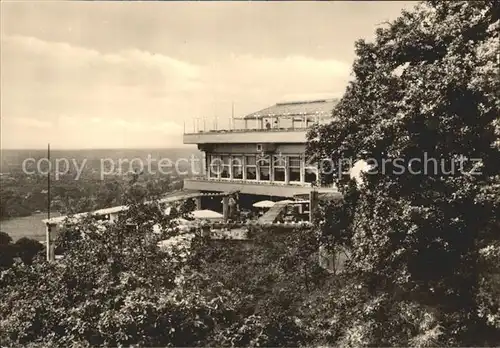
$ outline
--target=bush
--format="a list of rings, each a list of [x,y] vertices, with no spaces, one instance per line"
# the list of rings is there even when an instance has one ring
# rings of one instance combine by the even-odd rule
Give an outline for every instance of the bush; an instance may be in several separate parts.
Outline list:
[[[36,255],[44,249],[43,245],[39,242],[33,239],[28,238],[24,237],[16,241],[15,245],[16,251],[17,256],[22,260],[24,264],[31,265]]]

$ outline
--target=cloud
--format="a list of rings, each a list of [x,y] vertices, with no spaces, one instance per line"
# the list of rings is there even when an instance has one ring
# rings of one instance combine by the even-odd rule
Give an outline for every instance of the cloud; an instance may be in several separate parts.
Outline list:
[[[197,66],[163,55],[133,49],[112,53],[102,53],[96,50],[70,45],[66,43],[44,41],[36,38],[16,35],[10,36],[4,35],[2,39],[2,59],[11,69],[7,72],[7,78],[14,80],[14,72],[21,73],[17,75],[17,80],[27,80],[49,85],[64,84],[65,87],[77,85],[82,87],[94,85],[98,83],[127,86],[142,86],[146,85],[152,88],[165,88],[185,83],[197,78],[199,71]]]
[[[113,52],[105,52],[61,42],[46,41],[33,37],[13,35],[2,37],[2,119],[6,121],[1,133],[10,133],[3,141],[5,147],[41,147],[50,141],[64,147],[139,147],[178,146],[182,144],[183,123],[192,124],[191,118],[217,116],[222,117],[231,116],[231,104],[235,101],[237,117],[283,100],[312,99],[341,95],[349,77],[350,67],[345,62],[292,55],[283,59],[258,56],[233,54],[200,64],[194,64],[162,54],[139,50],[135,48]],[[26,131],[26,127],[33,129],[44,129],[44,132]]]
[[[51,124],[47,122],[37,119],[26,117],[15,117],[17,118],[7,119],[3,119],[7,121],[7,122],[16,126],[31,128],[41,129],[45,129],[50,128]]]
[[[128,134],[137,134],[142,133],[146,137],[151,134],[160,133],[168,135],[177,135],[183,131],[182,127],[177,123],[169,121],[149,122],[146,120],[132,120],[130,121],[118,118],[111,117],[105,119],[97,117],[87,118],[86,117],[70,116],[65,115],[59,118],[57,122],[56,127],[62,130],[77,126],[79,130],[90,130],[95,131],[100,130],[114,132],[122,132]]]
[[[245,55],[232,55],[228,60],[213,65],[204,70],[201,75],[204,85],[211,85],[210,94],[218,95],[221,100],[254,100],[253,108],[257,108],[283,101],[311,99],[335,97],[341,96],[349,79],[351,69],[349,65],[343,62],[332,59],[328,60],[315,59],[303,56],[289,56],[283,59]],[[249,109],[245,112],[251,112],[256,110]]]

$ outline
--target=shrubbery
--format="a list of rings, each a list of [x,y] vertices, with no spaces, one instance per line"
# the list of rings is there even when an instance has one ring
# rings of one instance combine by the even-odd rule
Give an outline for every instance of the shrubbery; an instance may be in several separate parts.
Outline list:
[[[348,247],[351,255],[347,269],[352,275],[357,301],[344,315],[345,325],[350,325],[341,344],[368,345],[478,345],[500,344],[498,263],[500,200],[500,175],[499,60],[499,5],[493,1],[470,2],[429,2],[410,12],[404,12],[400,18],[386,27],[378,29],[374,44],[361,41],[356,44],[357,58],[353,66],[355,77],[334,112],[335,122],[311,130],[308,152],[318,157],[332,158],[334,164],[345,158],[376,160],[379,168],[364,176],[363,184],[357,186],[346,177],[324,176],[326,182],[335,182],[345,195],[342,203],[323,207],[322,240],[333,248]],[[404,173],[390,163],[399,158],[409,165],[411,159],[424,158],[424,154],[445,164],[446,172],[442,168],[419,174],[412,174],[407,167]],[[463,169],[450,172],[451,165],[464,158]],[[383,173],[380,165],[385,162],[389,164]]]
[[[0,232],[0,271],[10,268],[15,262],[17,257],[25,264],[30,265],[38,254],[44,249],[42,244],[35,240],[25,237],[18,240],[14,243],[12,243],[12,239],[6,232]]]

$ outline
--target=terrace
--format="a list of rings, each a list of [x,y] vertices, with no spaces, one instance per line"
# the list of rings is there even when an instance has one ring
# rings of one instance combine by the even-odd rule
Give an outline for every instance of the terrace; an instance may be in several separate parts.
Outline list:
[[[243,117],[219,118],[208,119],[204,118],[196,118],[192,120],[192,124],[184,124],[184,144],[239,142],[247,143],[258,142],[300,142],[305,142],[305,135],[308,128],[315,124],[325,124],[332,121],[332,111],[337,101],[330,99],[302,102],[280,103]]]
[[[290,183],[271,181],[264,181],[233,179],[216,179],[199,176],[197,177],[188,178],[184,180],[184,188],[192,190],[229,192],[227,191],[238,191],[242,193],[249,194],[283,197],[294,197],[301,194],[306,195],[313,189],[321,193],[338,193],[336,186],[326,187],[320,187],[314,186],[310,183]]]

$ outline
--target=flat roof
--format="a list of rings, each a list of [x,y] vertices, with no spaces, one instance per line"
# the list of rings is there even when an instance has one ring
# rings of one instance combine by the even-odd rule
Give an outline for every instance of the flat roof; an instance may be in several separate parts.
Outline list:
[[[244,119],[250,119],[270,117],[282,117],[307,116],[332,117],[332,113],[333,109],[338,102],[338,99],[319,99],[321,100],[299,101],[295,101],[279,103],[250,114],[245,116]]]

